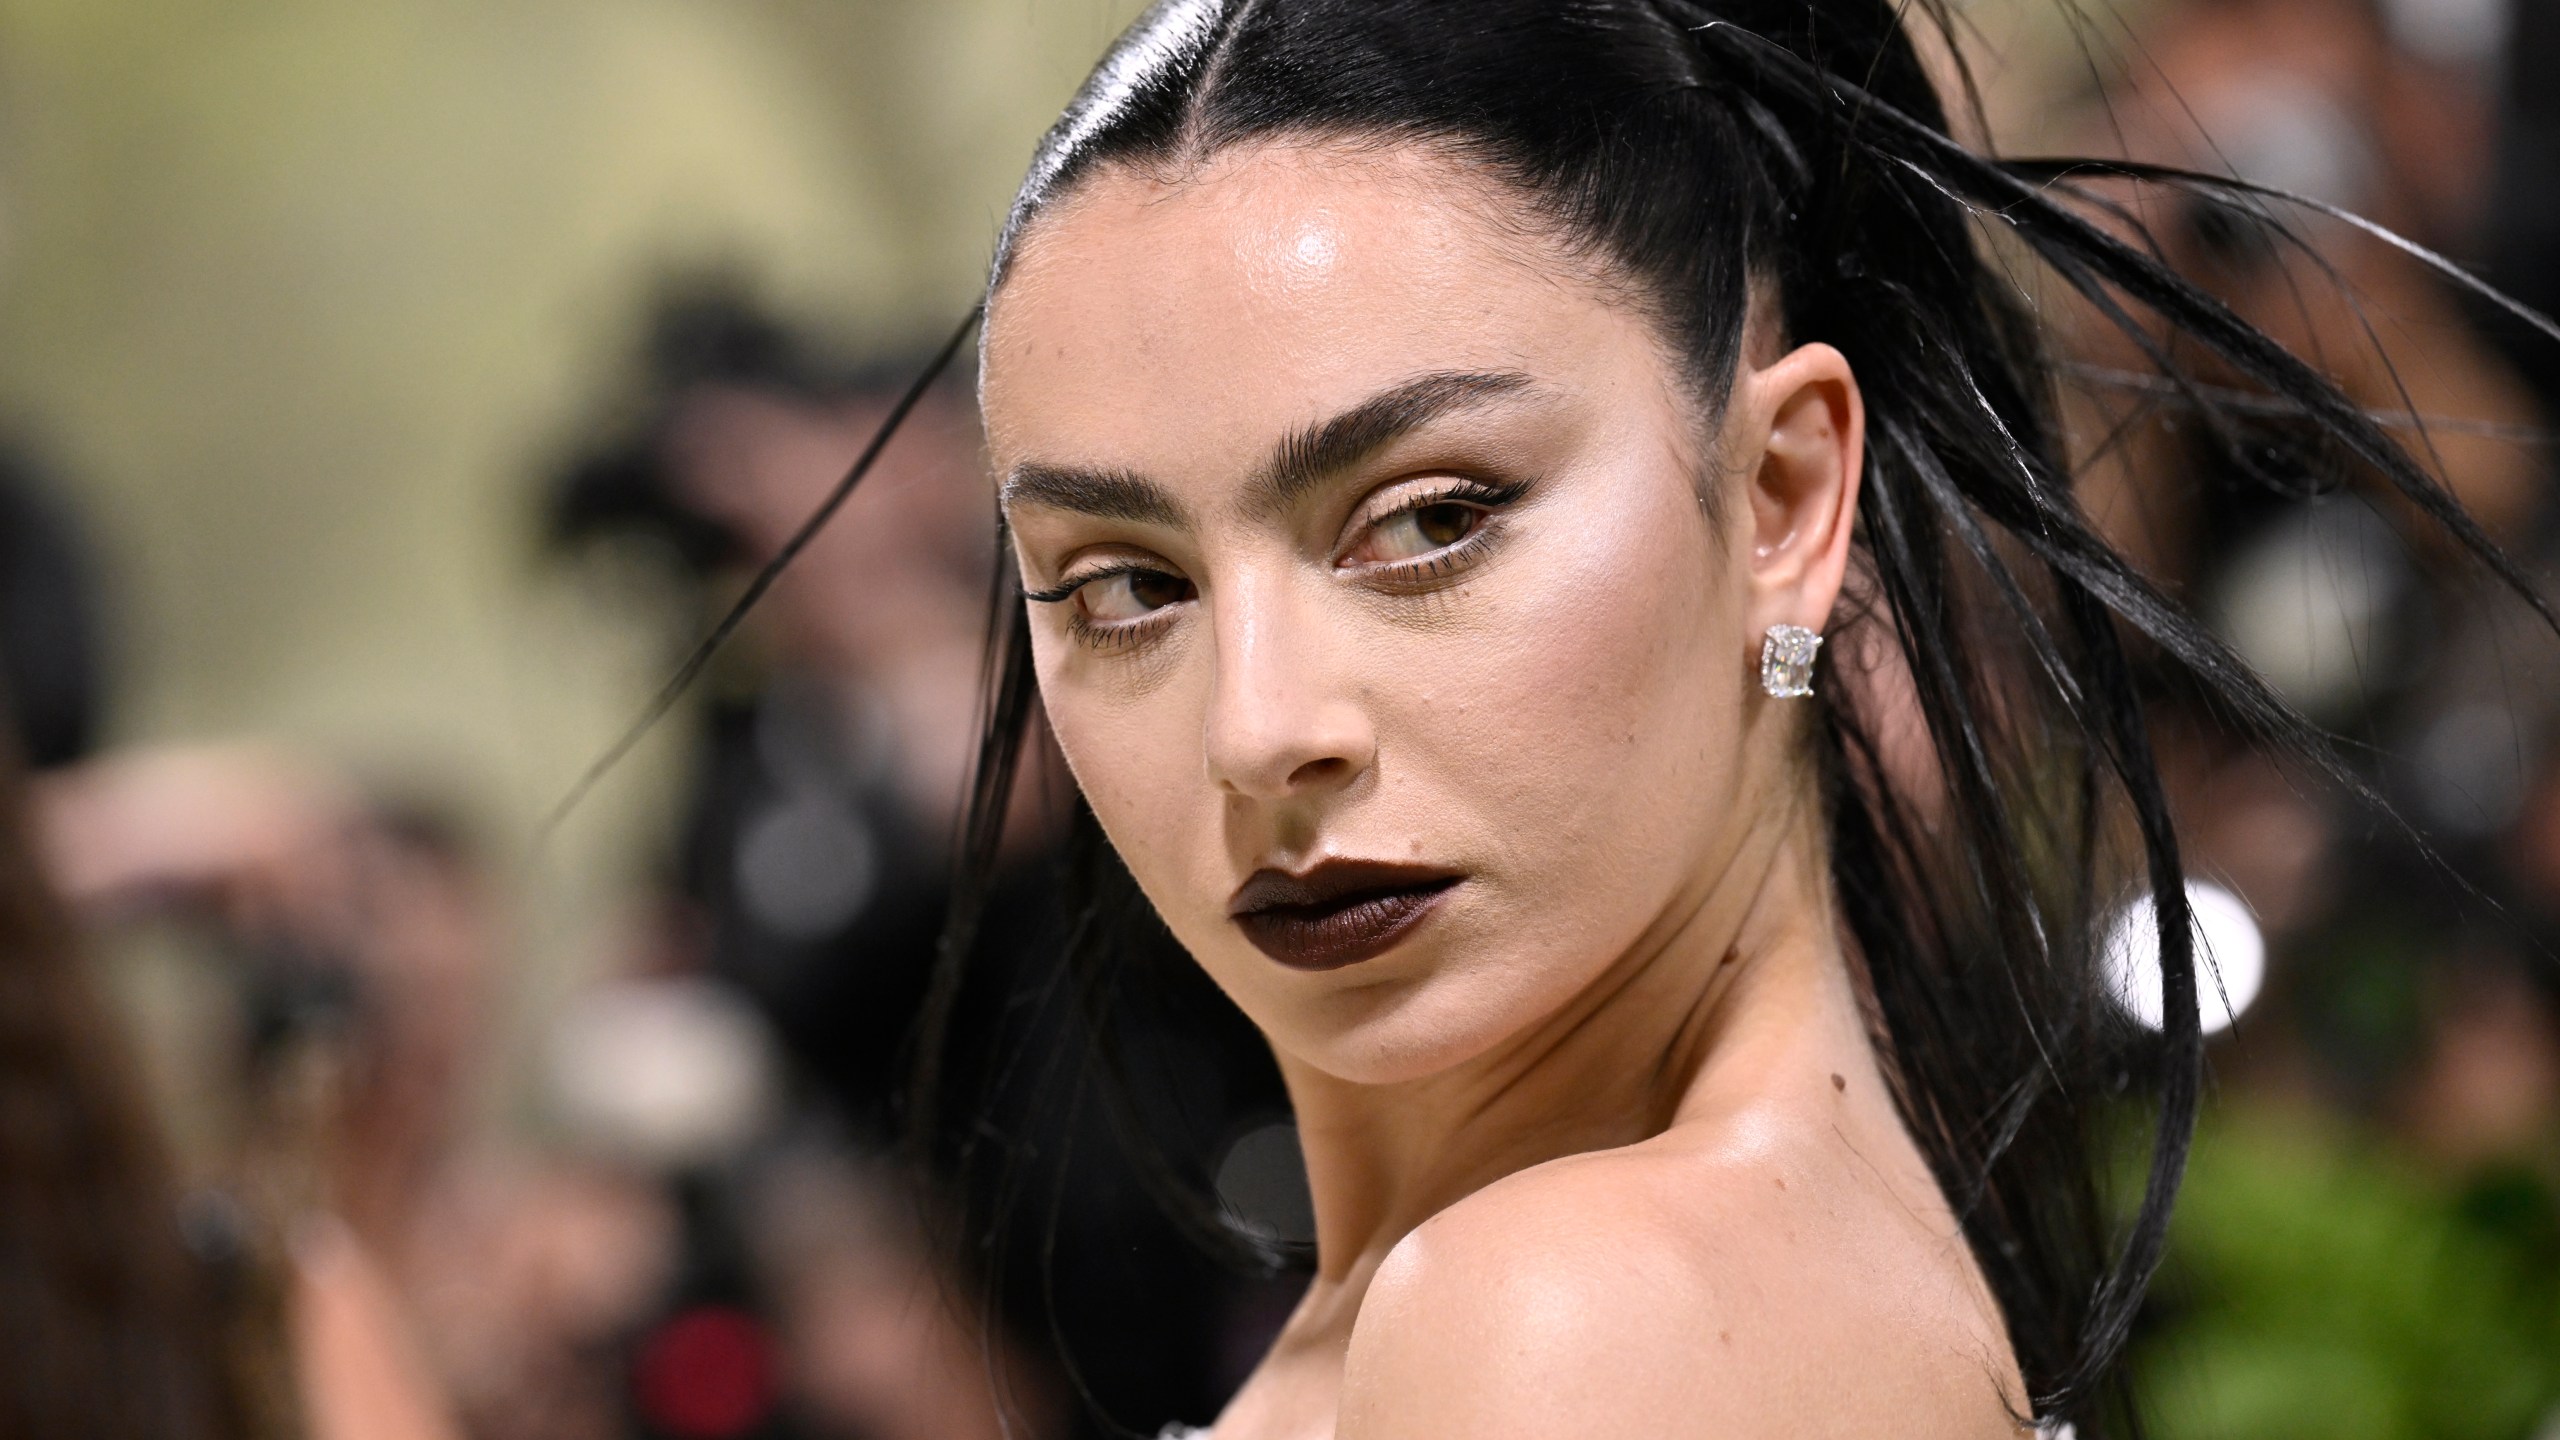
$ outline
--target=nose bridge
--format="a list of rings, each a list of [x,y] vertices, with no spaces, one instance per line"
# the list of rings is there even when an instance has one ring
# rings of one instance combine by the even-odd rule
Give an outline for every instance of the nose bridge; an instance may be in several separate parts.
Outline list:
[[[1211,782],[1225,790],[1268,800],[1344,783],[1370,767],[1374,745],[1366,714],[1338,664],[1339,652],[1326,645],[1317,602],[1288,573],[1235,574],[1211,606],[1215,649],[1215,680],[1205,720],[1204,748]]]

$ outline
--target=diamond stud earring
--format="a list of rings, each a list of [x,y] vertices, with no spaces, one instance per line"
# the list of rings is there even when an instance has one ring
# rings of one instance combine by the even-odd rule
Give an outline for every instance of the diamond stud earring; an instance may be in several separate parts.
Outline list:
[[[1816,632],[1800,626],[1782,623],[1769,627],[1765,634],[1760,659],[1760,679],[1764,691],[1773,698],[1798,698],[1812,695],[1813,665],[1823,637]]]

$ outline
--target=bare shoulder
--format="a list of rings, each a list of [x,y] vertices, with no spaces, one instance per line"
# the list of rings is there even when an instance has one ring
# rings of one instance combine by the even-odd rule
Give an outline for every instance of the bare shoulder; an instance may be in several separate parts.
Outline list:
[[[1748,1440],[1761,1436],[2016,1437],[2006,1397],[2016,1387],[2005,1339],[1947,1218],[1917,1211],[1836,1131],[1803,1135],[1767,1116],[1718,1132],[1667,1135],[1635,1147],[1568,1158],[1512,1175],[1435,1217],[1400,1243],[1372,1282],[1353,1333],[1344,1379],[1339,1440],[1404,1440],[1405,1436],[1653,1436]]]

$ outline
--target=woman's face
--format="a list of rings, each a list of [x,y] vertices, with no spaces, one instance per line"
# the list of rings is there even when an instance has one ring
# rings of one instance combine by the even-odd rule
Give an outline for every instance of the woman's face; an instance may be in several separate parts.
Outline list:
[[[1351,1081],[1412,1079],[1479,1055],[1560,1013],[1622,957],[1678,928],[1712,891],[1784,765],[1753,678],[1761,627],[1780,618],[1818,626],[1831,601],[1770,582],[1802,525],[1766,504],[1748,478],[1770,430],[1758,392],[1739,384],[1719,437],[1652,326],[1620,289],[1527,228],[1495,188],[1428,152],[1279,144],[1231,152],[1174,181],[1108,168],[1054,204],[1025,234],[988,316],[983,383],[990,444],[1028,593],[1039,681],[1049,721],[1099,822],[1173,933],[1288,1057]],[[1850,475],[1854,485],[1855,398],[1842,370]],[[1733,426],[1757,424],[1734,466]],[[1727,488],[1711,521],[1700,495]]]

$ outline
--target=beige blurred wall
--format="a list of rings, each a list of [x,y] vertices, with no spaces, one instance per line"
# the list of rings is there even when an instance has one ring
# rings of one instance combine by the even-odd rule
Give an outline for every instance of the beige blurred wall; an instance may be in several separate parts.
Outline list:
[[[51,459],[88,515],[113,572],[121,736],[131,741],[270,736],[449,797],[485,827],[517,875],[526,954],[515,1011],[530,1018],[613,947],[606,917],[668,819],[669,753],[645,751],[538,857],[524,851],[538,816],[639,703],[668,660],[638,617],[621,617],[535,563],[531,487],[541,465],[618,382],[650,282],[686,265],[732,263],[764,277],[774,295],[852,336],[903,344],[943,330],[971,301],[998,218],[1035,138],[1136,3],[1108,0],[0,0],[0,421]]]

